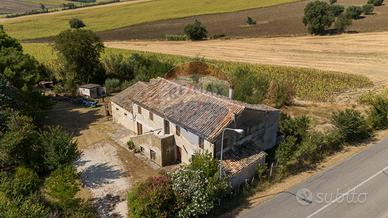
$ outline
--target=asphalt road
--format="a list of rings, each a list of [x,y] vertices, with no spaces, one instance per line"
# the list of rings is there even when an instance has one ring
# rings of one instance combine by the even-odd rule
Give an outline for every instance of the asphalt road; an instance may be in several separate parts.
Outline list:
[[[311,178],[299,185],[285,192],[279,194],[272,199],[254,208],[241,212],[237,217],[280,218],[313,218],[333,217],[350,218],[388,218],[388,138],[362,152],[339,164]]]

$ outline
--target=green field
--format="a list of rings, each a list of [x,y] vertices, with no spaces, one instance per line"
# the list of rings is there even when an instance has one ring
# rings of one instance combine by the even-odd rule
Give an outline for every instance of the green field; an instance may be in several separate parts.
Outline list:
[[[367,77],[358,75],[334,72],[303,68],[267,65],[255,64],[247,64],[243,63],[209,60],[205,60],[207,63],[212,64],[227,74],[230,74],[240,67],[247,67],[253,72],[261,75],[270,80],[284,80],[292,83],[296,91],[298,97],[303,100],[324,101],[330,101],[334,95],[345,91],[368,87],[372,86],[373,84]],[[48,65],[52,65],[57,56],[49,44],[42,44],[28,43],[23,45],[26,52],[36,57],[39,61]],[[160,60],[168,62],[175,66],[184,63],[186,63],[193,60],[193,58],[178,56],[152,53],[136,52],[146,56],[152,55],[156,56]],[[135,51],[107,48],[102,56],[104,56],[114,53],[120,53],[126,56],[133,54]]]
[[[113,29],[141,23],[166,19],[175,18],[179,18],[196,15],[204,14],[228,12],[268,6],[297,1],[298,0],[228,0],[230,1],[220,0],[155,0],[147,2],[123,5],[112,5],[100,8],[91,8],[84,10],[74,11],[70,11],[63,13],[19,18],[14,20],[6,20],[2,22],[10,35],[19,39],[32,39],[53,36],[68,28],[68,21],[72,18],[76,17],[82,19],[91,30],[99,31]]]

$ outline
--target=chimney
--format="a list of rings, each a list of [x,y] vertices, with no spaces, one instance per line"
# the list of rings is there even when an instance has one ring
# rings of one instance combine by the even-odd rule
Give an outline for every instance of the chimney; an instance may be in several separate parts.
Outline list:
[[[233,99],[234,90],[231,88],[229,88],[229,93],[228,97],[231,99]]]

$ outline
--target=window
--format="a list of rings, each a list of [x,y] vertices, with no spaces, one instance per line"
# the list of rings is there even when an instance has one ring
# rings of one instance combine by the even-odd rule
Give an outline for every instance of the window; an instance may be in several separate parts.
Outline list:
[[[180,136],[180,127],[178,126],[176,126],[176,135],[179,136]]]
[[[138,106],[138,113],[141,114],[142,112],[141,108],[142,107]]]
[[[164,121],[164,134],[170,134],[170,130],[169,121],[165,120]]]
[[[142,124],[141,124],[137,122],[137,131],[138,135],[142,135],[143,133],[143,129]]]
[[[120,108],[116,108],[117,112],[119,109]]]
[[[201,137],[199,137],[199,141],[198,144],[201,149],[205,148],[204,147],[204,139]]]
[[[144,154],[144,150],[145,150],[141,145],[140,148],[140,153],[143,154]]]
[[[149,112],[149,119],[152,120],[153,120],[153,113],[151,112]]]
[[[156,158],[156,152],[152,150],[150,150],[150,158],[151,160],[155,160]]]

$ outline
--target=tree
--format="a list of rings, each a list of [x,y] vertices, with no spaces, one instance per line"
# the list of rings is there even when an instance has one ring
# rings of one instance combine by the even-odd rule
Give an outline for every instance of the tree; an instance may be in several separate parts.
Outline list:
[[[369,4],[373,4],[375,6],[381,6],[383,4],[384,0],[368,0],[367,4],[368,3]]]
[[[47,11],[47,9],[45,5],[41,3],[40,6],[41,10],[43,11]]]
[[[252,18],[248,16],[246,22],[248,25],[256,25],[256,20],[255,20]]]
[[[336,19],[335,24],[336,29],[338,33],[342,33],[346,31],[348,27],[352,24],[352,19],[347,16],[343,14],[339,15]]]
[[[84,22],[81,20],[77,18],[72,18],[69,22],[70,28],[74,29],[78,29],[82,28],[86,26]]]
[[[304,24],[307,28],[309,33],[314,34],[324,34],[327,29],[331,26],[334,21],[335,17],[331,11],[330,6],[327,2],[321,1],[317,0],[319,1],[314,1],[307,4],[304,10],[304,15],[303,22]]]
[[[346,9],[346,16],[347,16],[352,19],[358,19],[360,18],[362,13],[363,13],[363,11],[362,7],[356,6],[351,6]]]
[[[51,201],[56,204],[63,208],[68,208],[77,203],[75,196],[79,189],[80,184],[78,180],[78,175],[75,168],[71,165],[66,165],[68,166],[63,166],[53,171],[50,175],[46,180],[44,184],[44,192],[49,196]]]
[[[345,11],[345,10],[344,6],[335,4],[336,5],[330,5],[330,10],[333,16],[337,17]]]
[[[280,108],[284,106],[288,106],[292,104],[296,93],[291,83],[284,81],[276,81],[274,80],[270,83],[266,97],[269,104],[272,104],[275,108]]]
[[[40,184],[40,180],[37,174],[32,169],[22,166],[18,167],[17,167],[13,176],[8,190],[4,190],[4,192],[11,196],[15,198],[20,197],[25,197],[30,195],[36,191],[38,190]]]
[[[381,96],[376,96],[370,103],[371,108],[370,109],[368,115],[368,120],[371,125],[374,129],[386,129],[388,126],[388,98]]]
[[[89,30],[79,29],[74,29],[72,30],[67,30],[60,33],[55,39],[54,48],[59,54],[59,61],[64,65],[63,74],[63,78],[60,79],[65,82],[65,87],[75,89],[75,84],[86,83],[97,83],[102,84],[105,79],[105,71],[100,62],[100,55],[104,48],[104,45],[95,33]]]
[[[134,70],[131,64],[130,58],[126,58],[121,54],[111,54],[103,59],[103,64],[106,71],[107,77],[111,78],[115,78],[121,80],[132,80],[134,77]]]
[[[63,165],[71,164],[80,157],[80,153],[77,148],[77,142],[73,141],[72,136],[68,134],[61,128],[59,126],[55,127],[49,127],[48,130],[44,131],[39,134],[39,139],[43,152],[43,156],[44,166],[50,171],[54,170],[58,168]]]
[[[252,104],[257,104],[262,102],[265,98],[269,87],[269,83],[268,79],[263,76],[259,74],[255,74],[247,68],[239,68],[234,71],[232,76],[234,85],[234,94],[233,98],[237,100]]]
[[[139,183],[129,192],[128,197],[128,205],[130,217],[138,218],[143,217],[174,217],[175,213],[175,198],[170,178],[166,175],[159,175],[147,179],[146,181]]]
[[[331,119],[332,123],[336,129],[346,141],[351,143],[355,142],[359,142],[370,137],[372,134],[372,130],[368,125],[366,120],[361,113],[353,109],[348,109],[333,113]]]
[[[37,133],[35,129],[36,128],[31,118],[14,111],[10,111],[7,113],[6,128],[6,132],[0,136],[0,169],[12,169],[17,166],[21,165],[25,165],[37,170],[41,168],[42,162],[41,164],[40,153],[41,153],[40,148],[37,144]]]
[[[373,4],[366,4],[362,6],[363,12],[364,14],[369,15],[373,13],[374,9],[374,8]]]
[[[202,25],[202,23],[197,20],[195,20],[193,24],[187,24],[189,25],[185,26],[184,31],[188,38],[194,41],[201,40],[207,38],[208,31],[207,31],[206,27]]]
[[[280,132],[286,137],[291,136],[293,136],[296,140],[296,142],[300,143],[306,136],[311,125],[311,120],[306,116],[302,116],[293,118],[287,115],[283,114],[281,116],[279,127]]]

